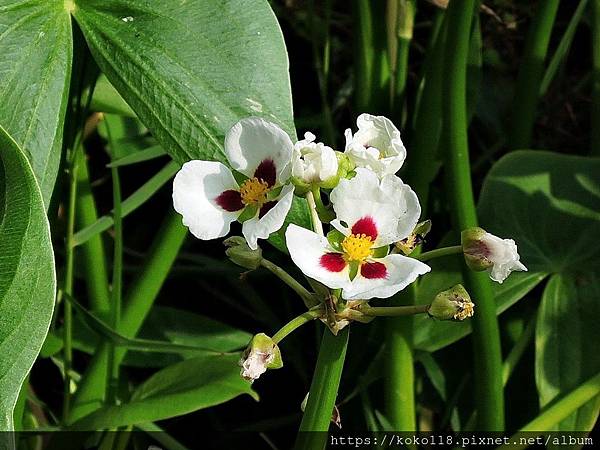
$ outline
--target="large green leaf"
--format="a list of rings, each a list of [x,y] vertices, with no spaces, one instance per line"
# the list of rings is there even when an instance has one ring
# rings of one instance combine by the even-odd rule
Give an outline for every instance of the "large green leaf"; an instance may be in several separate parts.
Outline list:
[[[479,207],[480,216],[484,227],[495,234],[516,239],[524,264],[533,272],[554,273],[544,292],[536,329],[536,379],[542,406],[600,370],[600,361],[596,353],[588,351],[590,343],[598,342],[597,319],[599,310],[597,277],[589,272],[599,266],[600,257],[600,159],[579,157],[539,151],[517,151],[503,158],[493,167],[484,184]],[[591,428],[596,419],[600,404],[596,402],[587,404],[559,424],[561,430],[585,430]]]
[[[84,430],[113,429],[122,426],[160,420],[185,414],[222,403],[242,394],[248,394],[258,400],[257,394],[251,389],[251,384],[241,378],[238,365],[239,355],[202,356],[183,361],[170,366],[158,372],[141,385],[134,393],[130,402],[117,406],[110,406],[102,408],[81,419],[73,425],[73,429]]]
[[[600,277],[589,273],[580,273],[575,276],[569,275],[554,275],[545,288],[536,327],[536,382],[540,399],[540,406],[544,407],[564,393],[570,391],[589,378],[600,371],[600,354],[595,347],[600,341],[600,329],[596,323],[600,314]],[[600,406],[600,397],[596,397],[580,408],[557,425],[556,431],[591,430],[597,420]]]
[[[191,0],[183,2],[167,0],[150,2],[139,0],[88,0],[75,2],[74,16],[81,28],[97,62],[110,81],[171,156],[180,163],[190,159],[224,160],[222,148],[225,133],[239,118],[256,115],[278,122],[291,135],[295,135],[293,121],[287,56],[281,33],[274,14],[265,0]]]
[[[0,38],[2,51],[0,51],[0,123],[24,151],[30,161],[40,186],[45,204],[48,205],[58,171],[61,154],[64,119],[68,96],[71,69],[72,49],[71,19],[63,0],[0,0]]]
[[[517,243],[524,263],[532,272],[557,273],[578,268],[585,269],[600,262],[600,159],[564,155],[541,151],[517,151],[506,156],[496,163],[485,180],[478,209],[482,225],[489,231],[500,236],[513,238]]]
[[[49,227],[41,194],[28,160],[8,134],[0,126],[0,431],[13,429],[13,411],[21,386],[40,350],[48,330],[54,305],[56,279]],[[0,449],[8,435],[0,433]]]

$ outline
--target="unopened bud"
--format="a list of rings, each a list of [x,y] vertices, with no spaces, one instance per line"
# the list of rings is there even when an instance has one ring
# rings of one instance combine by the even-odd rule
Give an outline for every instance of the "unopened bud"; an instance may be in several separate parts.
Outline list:
[[[349,172],[353,171],[355,169],[355,165],[352,161],[346,154],[341,152],[335,151],[335,154],[337,159],[338,167],[336,175],[320,183],[320,187],[327,189],[333,189],[339,184],[339,180],[343,178],[347,178]]]
[[[515,241],[511,239],[503,239],[485,231],[483,228],[474,227],[464,230],[461,234],[461,239],[463,251],[466,263],[472,270],[479,271],[488,270],[492,279],[497,282],[502,283],[509,275],[513,271],[527,271],[527,268],[520,262],[520,258]]]
[[[471,300],[469,295],[462,285],[459,284],[451,288],[436,295],[428,310],[429,315],[439,320],[450,320],[461,321],[474,315],[474,304]]]
[[[262,251],[259,247],[255,250],[250,249],[245,239],[240,236],[233,236],[222,241],[227,248],[225,252],[232,262],[244,268],[252,270],[256,269],[260,266],[262,259]]]
[[[239,363],[241,367],[241,376],[245,379],[252,382],[260,377],[267,369],[276,369],[281,368],[283,364],[280,351],[277,345],[270,337],[263,333],[259,333],[253,337],[245,351],[243,353]]]

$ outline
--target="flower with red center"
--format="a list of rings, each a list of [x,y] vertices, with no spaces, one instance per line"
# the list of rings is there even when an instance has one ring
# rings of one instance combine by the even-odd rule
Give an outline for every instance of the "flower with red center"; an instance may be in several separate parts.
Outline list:
[[[183,216],[183,222],[197,238],[207,240],[225,236],[229,231],[231,222],[238,220],[243,221],[242,232],[250,248],[257,249],[257,239],[265,239],[282,226],[292,203],[294,187],[289,183],[293,145],[288,135],[276,125],[260,118],[253,117],[240,120],[230,129],[225,138],[225,153],[230,165],[244,180],[239,184],[231,170],[220,162],[195,160],[185,163],[176,176],[173,185],[173,201],[175,210]]]
[[[350,180],[344,179],[331,193],[330,197],[337,218],[330,223],[335,228],[325,237],[295,225],[290,225],[286,232],[286,243],[292,259],[305,275],[318,281],[333,289],[342,289],[342,298],[352,300],[390,297],[430,270],[429,266],[415,259],[397,254],[388,254],[389,245],[410,235],[418,221],[421,210],[417,197],[412,190],[394,175],[387,175],[380,180],[377,175],[368,169],[358,168],[356,176]]]

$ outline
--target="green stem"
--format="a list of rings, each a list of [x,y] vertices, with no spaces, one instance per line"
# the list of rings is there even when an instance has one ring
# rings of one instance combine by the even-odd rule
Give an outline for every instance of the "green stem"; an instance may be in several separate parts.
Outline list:
[[[315,207],[321,222],[328,223],[336,217],[332,210],[327,208],[323,203],[319,186],[313,185],[311,189],[315,203]]]
[[[277,344],[283,340],[287,336],[301,326],[316,319],[322,315],[322,310],[316,310],[308,311],[296,317],[290,321],[279,330],[273,335],[272,340]]]
[[[503,385],[506,385],[513,371],[520,360],[535,334],[537,313],[530,320],[526,327],[506,358],[503,365],[502,380],[503,378]]]
[[[181,216],[170,210],[164,221],[149,251],[144,268],[136,280],[132,283],[123,302],[124,306],[119,332],[127,337],[135,337],[152,306],[175,260],[187,233],[187,229],[181,225]],[[73,407],[68,419],[69,424],[99,408],[102,404],[103,394],[106,390],[106,361],[108,350],[106,345],[102,345],[95,354],[78,388],[74,401]],[[118,348],[115,353],[116,362],[121,363],[126,353],[126,349]]]
[[[114,231],[114,241],[113,264],[110,323],[114,330],[119,330],[121,311],[122,281],[123,245],[121,195],[121,191],[119,175],[117,167],[112,167],[111,170],[113,193]],[[115,355],[116,351],[114,344],[109,343],[107,396],[107,400],[116,404],[119,380],[119,362]],[[111,153],[114,154],[115,148],[108,123],[105,122]]]
[[[452,246],[435,249],[418,255],[414,256],[414,258],[420,261],[427,261],[436,258],[457,254],[463,254],[462,245],[455,245],[457,246]]]
[[[108,272],[104,248],[101,235],[96,235],[81,246],[78,254],[81,259],[82,265],[85,275],[85,279],[90,308],[96,315],[104,319],[108,319],[110,308],[110,297],[108,285]],[[77,179],[78,183],[76,205],[76,221],[78,230],[84,228],[96,222],[98,218],[96,206],[90,184],[88,167],[84,152],[77,152],[78,168]]]
[[[83,152],[81,144],[81,132],[76,138],[69,170],[69,193],[67,211],[67,218],[65,248],[65,268],[64,291],[69,295],[73,296],[74,262],[74,248],[73,241],[75,222],[75,213],[77,193],[78,153]],[[72,352],[72,335],[73,319],[72,306],[69,302],[65,301],[63,305],[64,309],[63,344],[64,382],[63,421],[67,418],[70,412],[71,400],[71,394],[70,390],[71,384]]]
[[[591,127],[590,154],[594,156],[600,156],[600,0],[592,0],[591,8],[592,48],[592,94],[591,117]]]
[[[509,149],[521,149],[530,147],[532,134],[536,113],[536,109],[539,97],[539,89],[544,71],[544,65],[551,33],[559,4],[559,0],[545,0],[538,3],[539,7],[529,29],[521,62],[513,101],[511,122],[509,130]]]
[[[452,204],[453,217],[455,226],[459,230],[477,226],[477,220],[470,171],[467,130],[466,92],[466,72],[472,16],[476,4],[474,0],[466,0],[462,2],[450,1],[447,11],[446,57],[443,70],[445,74],[443,94],[444,117],[448,120],[444,125],[444,143],[446,162],[448,191]],[[487,274],[472,272],[463,265],[463,273],[472,296],[478,299],[478,312],[472,322],[476,379],[475,400],[478,413],[478,429],[488,431],[502,431],[504,427],[504,408],[502,378],[502,366],[499,331],[493,294]]]
[[[360,312],[368,316],[394,317],[403,316],[411,316],[423,313],[427,313],[430,305],[409,305],[403,306],[381,307],[375,307],[365,304],[358,308]]]
[[[322,224],[320,220],[315,201],[315,197],[312,191],[306,193],[305,197],[307,201],[309,209],[311,215],[311,219],[313,230],[317,233],[322,236],[324,235]]]
[[[386,13],[387,19],[388,43],[388,47],[392,77],[390,85],[390,108],[394,116],[398,118],[398,123],[402,123],[402,119],[401,115],[408,72],[408,62],[409,50],[413,35],[413,28],[415,11],[416,7],[415,0],[388,0]]]
[[[319,353],[312,381],[306,406],[295,445],[294,450],[319,450],[324,449],[327,441],[327,433],[336,399],[344,363],[348,341],[349,332],[347,327],[340,332],[338,336],[334,336],[328,329],[324,329]]]
[[[513,442],[520,443],[519,434],[527,432],[540,432],[551,430],[558,423],[567,417],[591,399],[600,394],[600,373],[598,373],[551,405],[533,420],[520,429],[516,434],[509,439],[510,444],[501,446],[497,449],[523,449],[530,446],[524,444],[514,445]]]
[[[265,268],[275,275],[285,283],[301,297],[307,308],[311,308],[319,303],[313,294],[312,294],[294,278],[283,269],[269,260],[262,258],[260,265]]]

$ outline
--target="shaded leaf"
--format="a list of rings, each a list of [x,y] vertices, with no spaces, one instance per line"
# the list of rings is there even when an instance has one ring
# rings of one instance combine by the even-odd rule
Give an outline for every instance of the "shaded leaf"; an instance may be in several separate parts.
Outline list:
[[[76,430],[89,430],[110,429],[122,426],[155,421],[190,413],[197,410],[223,403],[239,395],[247,394],[258,400],[257,394],[251,389],[251,384],[241,378],[238,363],[240,355],[222,355],[217,356],[203,356],[190,359],[177,363],[159,371],[135,390],[130,402],[117,406],[104,407],[77,421],[72,428]]]
[[[3,1],[0,7],[0,36],[2,40],[2,50],[0,54],[0,123],[27,155],[39,184],[47,208],[58,172],[61,155],[64,122],[70,81],[72,54],[72,40],[71,19],[63,0],[22,0],[10,2]]]
[[[15,143],[0,126],[0,330],[0,430],[11,430],[13,426],[13,412],[19,391],[41,348],[49,328],[54,305],[56,278],[49,226],[41,193],[28,160]],[[0,448],[4,439],[11,439],[8,433],[0,434]]]

